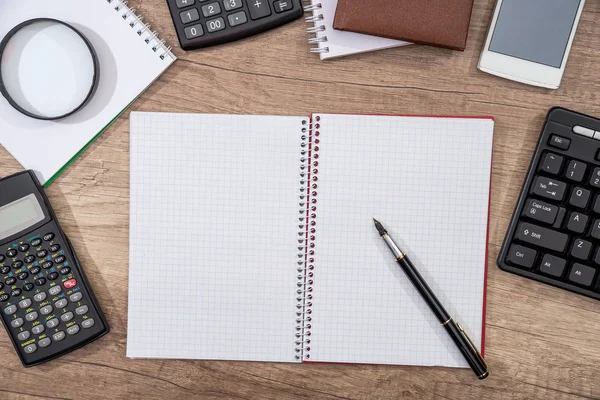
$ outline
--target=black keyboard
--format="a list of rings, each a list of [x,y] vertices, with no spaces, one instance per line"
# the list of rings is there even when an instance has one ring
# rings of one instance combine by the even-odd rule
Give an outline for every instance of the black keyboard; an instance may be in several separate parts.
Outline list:
[[[498,264],[501,269],[600,300],[600,120],[595,118],[561,108],[552,108],[548,114],[520,196],[498,259]]]
[[[303,15],[301,0],[167,0],[169,8],[177,33],[181,47],[186,50],[190,50],[224,43],[240,39],[269,30],[299,18]]]

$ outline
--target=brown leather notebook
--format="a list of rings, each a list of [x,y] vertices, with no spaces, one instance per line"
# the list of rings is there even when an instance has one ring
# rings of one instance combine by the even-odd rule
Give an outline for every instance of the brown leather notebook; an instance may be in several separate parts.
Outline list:
[[[473,0],[339,0],[333,25],[335,29],[373,35],[412,42],[448,48],[461,51],[465,49],[471,16]]]

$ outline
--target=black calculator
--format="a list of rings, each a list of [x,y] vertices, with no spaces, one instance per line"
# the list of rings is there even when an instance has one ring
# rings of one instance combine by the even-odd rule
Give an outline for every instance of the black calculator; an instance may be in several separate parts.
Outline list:
[[[42,363],[74,350],[106,334],[109,330],[108,324],[96,300],[68,238],[61,229],[42,187],[31,170],[0,179],[0,312],[2,321],[24,366],[28,367]]]
[[[506,236],[498,258],[498,264],[501,269],[600,300],[600,119],[595,118],[561,108],[554,108],[549,111]]]
[[[274,28],[300,18],[303,14],[301,0],[167,0],[170,11],[181,47],[186,50],[190,50],[229,42],[251,36]]]

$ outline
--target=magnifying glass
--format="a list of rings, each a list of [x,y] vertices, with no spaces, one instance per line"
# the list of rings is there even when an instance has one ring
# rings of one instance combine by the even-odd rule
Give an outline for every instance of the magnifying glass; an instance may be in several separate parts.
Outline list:
[[[43,120],[58,120],[74,114],[85,106],[93,96],[99,82],[99,68],[97,56],[91,44],[83,34],[68,24],[54,19],[40,18],[26,21],[13,28],[0,43],[0,92],[16,110],[32,118]]]

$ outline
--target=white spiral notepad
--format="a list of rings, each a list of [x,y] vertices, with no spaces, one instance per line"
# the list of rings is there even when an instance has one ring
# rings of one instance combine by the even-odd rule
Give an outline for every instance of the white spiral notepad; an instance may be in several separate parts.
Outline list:
[[[66,22],[84,34],[96,51],[99,64],[99,82],[97,90],[88,104],[78,112],[64,119],[56,121],[43,121],[30,118],[13,109],[5,98],[0,94],[0,142],[23,167],[34,170],[41,183],[48,185],[78,156],[151,84],[177,59],[171,51],[136,11],[129,8],[126,0],[54,0],[50,1],[30,0],[0,0],[0,40],[14,27],[26,20],[37,18],[51,18]]]
[[[176,358],[304,362],[370,363],[467,367],[457,348],[395,262],[373,225],[373,216],[381,220],[400,243],[455,320],[483,347],[487,234],[493,128],[492,118],[468,118],[326,115],[294,117],[144,113],[131,113],[131,196],[128,358]]]

